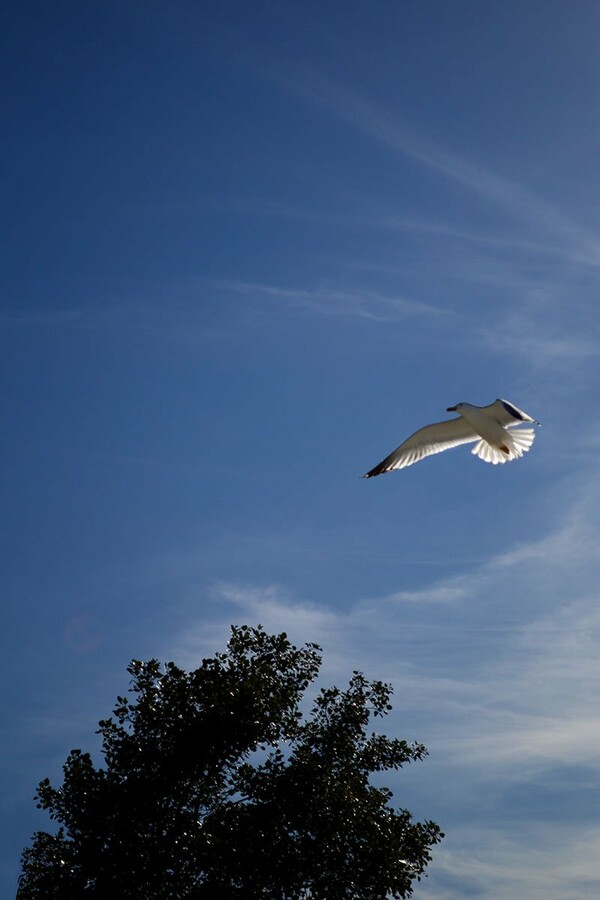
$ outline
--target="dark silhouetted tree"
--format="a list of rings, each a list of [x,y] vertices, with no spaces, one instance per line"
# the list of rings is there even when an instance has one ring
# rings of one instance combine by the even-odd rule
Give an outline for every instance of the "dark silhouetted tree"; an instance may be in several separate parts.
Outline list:
[[[86,900],[206,898],[270,898],[274,900],[407,897],[431,858],[429,849],[443,837],[435,822],[414,822],[409,811],[390,808],[391,791],[370,784],[370,774],[396,768],[426,755],[425,747],[370,732],[370,719],[389,712],[390,686],[353,672],[347,689],[322,689],[307,716],[299,710],[305,691],[317,676],[321,660],[317,644],[294,647],[285,634],[269,635],[261,628],[235,627],[226,651],[204,661],[189,674],[171,663],[133,661],[128,670],[132,679],[130,697],[119,697],[112,717],[99,723],[105,766],[96,769],[89,754],[73,749],[65,763],[63,787],[54,788],[46,778],[38,787],[38,803],[60,826],[56,833],[37,832],[23,855],[18,900]]]

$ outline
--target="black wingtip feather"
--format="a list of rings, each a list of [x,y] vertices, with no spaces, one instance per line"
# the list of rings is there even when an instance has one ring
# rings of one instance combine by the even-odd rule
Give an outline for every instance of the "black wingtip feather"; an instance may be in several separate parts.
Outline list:
[[[514,418],[521,421],[527,421],[519,411],[508,402],[504,400],[500,399],[500,403],[504,406],[505,410]]]

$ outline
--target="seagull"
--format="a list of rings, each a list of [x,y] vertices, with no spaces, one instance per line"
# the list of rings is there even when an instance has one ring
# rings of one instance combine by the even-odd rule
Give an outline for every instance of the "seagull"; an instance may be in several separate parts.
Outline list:
[[[497,399],[492,403],[482,408],[463,401],[448,408],[448,412],[458,412],[458,417],[425,426],[414,433],[381,462],[362,477],[369,478],[394,470],[405,468],[429,456],[462,444],[477,442],[471,452],[486,462],[496,465],[519,458],[532,447],[536,432],[531,428],[520,428],[514,431],[507,430],[526,422],[539,425],[540,423],[505,399]]]

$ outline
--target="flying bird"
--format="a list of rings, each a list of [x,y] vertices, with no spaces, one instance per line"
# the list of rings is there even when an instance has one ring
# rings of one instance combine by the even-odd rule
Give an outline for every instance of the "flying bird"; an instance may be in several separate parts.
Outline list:
[[[533,428],[521,428],[511,430],[523,423],[540,423],[511,403],[502,399],[497,399],[488,406],[480,407],[464,402],[448,408],[447,412],[458,412],[458,417],[425,426],[414,433],[381,462],[362,477],[369,478],[394,470],[405,468],[429,456],[462,444],[477,442],[471,452],[486,462],[496,465],[519,458],[530,449],[536,435]]]

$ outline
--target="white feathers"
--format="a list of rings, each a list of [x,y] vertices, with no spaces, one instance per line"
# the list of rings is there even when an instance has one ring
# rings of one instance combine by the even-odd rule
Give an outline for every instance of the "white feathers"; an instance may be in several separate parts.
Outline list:
[[[495,465],[519,458],[530,449],[535,437],[535,431],[530,428],[517,429],[516,426],[526,422],[538,422],[506,400],[498,399],[485,408],[466,403],[460,403],[448,410],[459,412],[459,417],[423,427],[413,434],[380,463],[362,477],[368,478],[390,471],[407,467],[426,457],[465,443],[478,442],[471,452],[484,461]]]
[[[476,445],[471,452],[483,460],[495,465],[510,461],[520,457],[529,450],[535,438],[535,433],[533,429],[518,429],[512,433],[508,432],[505,439],[505,447],[507,447],[508,451],[500,449],[482,439]]]
[[[433,424],[420,429],[405,441],[376,467],[363,477],[369,477],[389,471],[406,467],[411,465],[430,455],[438,453],[464,443],[470,443],[478,439],[478,435],[473,430],[462,418],[456,418],[451,420]]]

